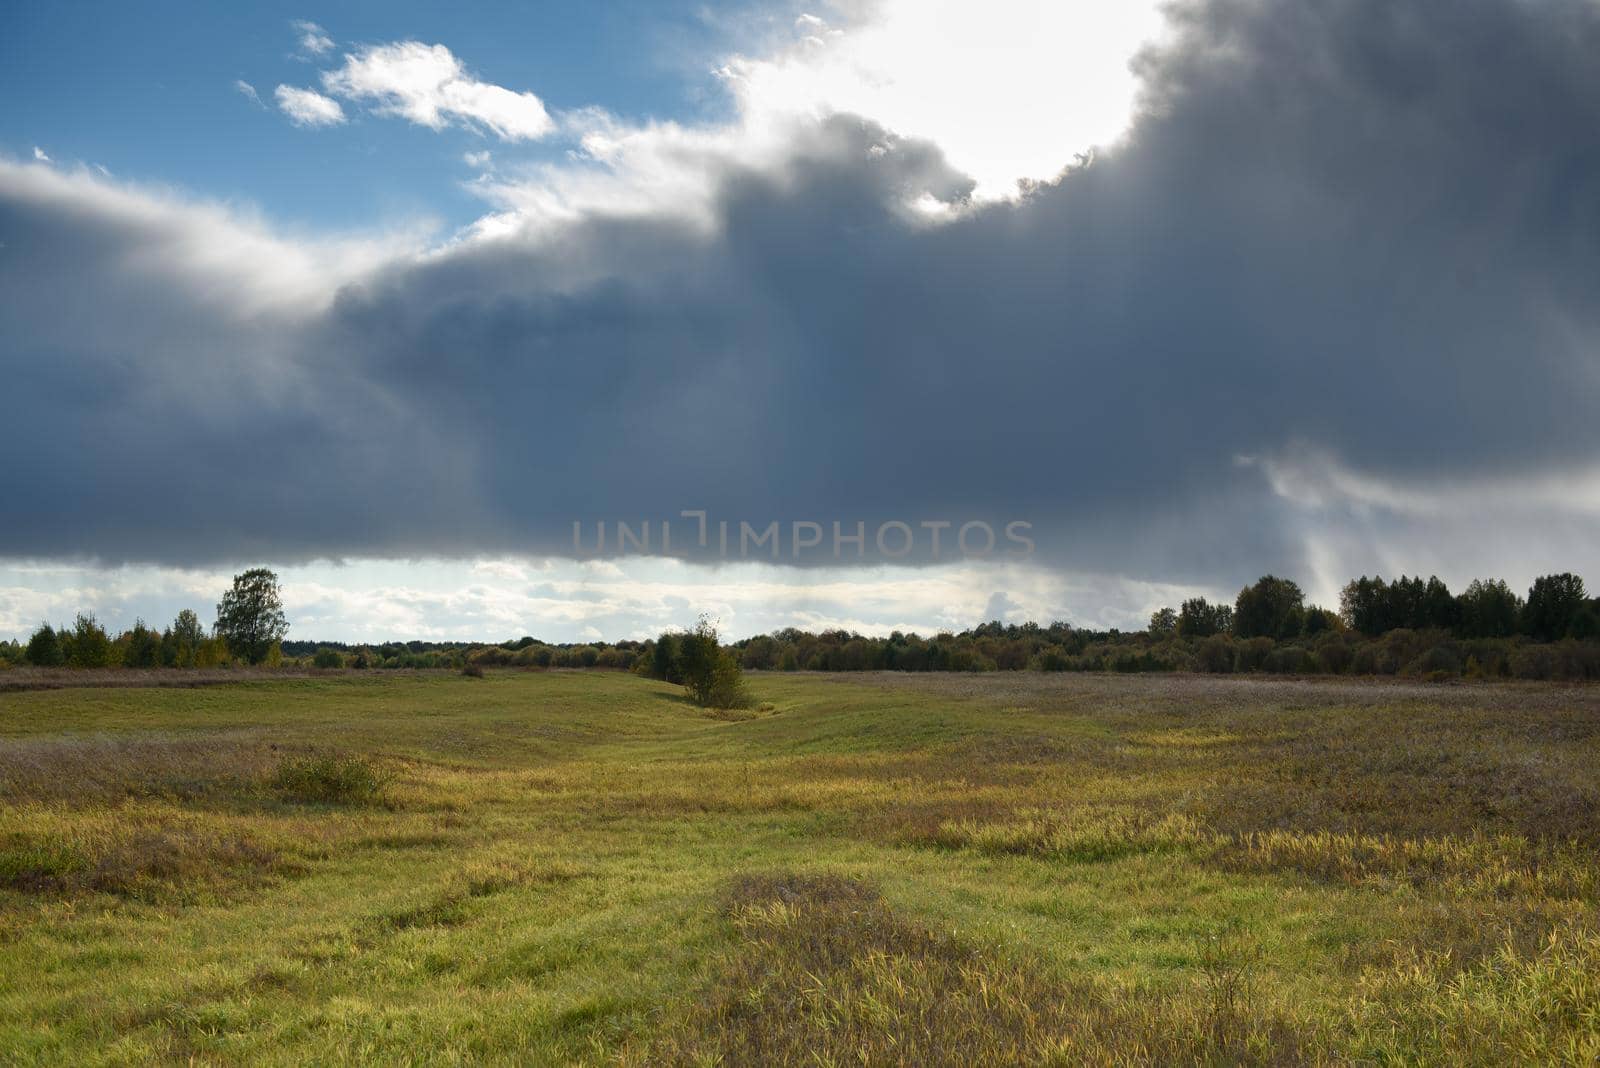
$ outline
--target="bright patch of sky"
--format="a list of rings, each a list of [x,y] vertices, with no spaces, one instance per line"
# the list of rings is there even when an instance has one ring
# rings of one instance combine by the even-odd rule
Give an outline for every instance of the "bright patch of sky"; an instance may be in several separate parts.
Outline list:
[[[553,643],[652,637],[664,629],[690,625],[702,611],[716,617],[729,637],[744,637],[790,626],[816,631],[839,628],[867,633],[959,631],[994,618],[1013,623],[1065,619],[1084,627],[1141,629],[1152,610],[1208,591],[1101,576],[1069,576],[1024,562],[973,561],[916,569],[883,567],[799,570],[746,561],[713,568],[657,557],[607,560],[493,559],[462,562],[355,561],[278,567],[292,639],[382,642],[386,640],[508,640],[528,634]],[[0,563],[0,638],[24,639],[42,622],[69,623],[77,611],[92,612],[113,631],[131,626],[137,617],[164,627],[182,608],[192,608],[208,623],[232,576],[228,569],[191,570],[141,566],[110,568],[42,561]]]

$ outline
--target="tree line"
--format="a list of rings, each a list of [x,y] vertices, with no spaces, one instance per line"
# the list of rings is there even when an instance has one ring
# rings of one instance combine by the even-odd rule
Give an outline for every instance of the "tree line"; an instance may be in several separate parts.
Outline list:
[[[1231,605],[1196,598],[1156,611],[1143,631],[1089,630],[1063,622],[1008,624],[993,621],[960,633],[865,635],[839,630],[814,633],[790,628],[732,643],[725,651],[739,669],[770,671],[894,671],[915,672],[1054,671],[1383,674],[1548,678],[1600,678],[1600,605],[1577,575],[1566,573],[1538,577],[1523,598],[1501,580],[1477,580],[1455,594],[1438,577],[1360,577],[1343,588],[1337,610],[1308,603],[1297,583],[1270,574],[1241,590]],[[288,642],[275,575],[260,568],[236,578],[208,635],[194,612],[184,611],[160,633],[140,623],[113,639],[91,616],[80,615],[70,627],[42,627],[25,643],[0,643],[0,663],[85,667],[203,667],[237,663],[340,669],[450,668],[477,667],[608,669],[634,672],[679,683],[686,678],[680,659],[699,629],[668,633],[654,640],[555,644],[527,637],[494,645],[464,642],[395,642],[376,645]]]
[[[40,667],[102,668],[119,667],[134,669],[218,667],[235,661],[251,665],[276,664],[282,660],[281,642],[288,630],[277,577],[271,570],[256,568],[237,575],[217,606],[216,619],[208,634],[195,611],[184,608],[164,630],[151,629],[141,618],[130,628],[113,638],[92,613],[78,613],[70,626],[39,625],[26,642],[0,642],[0,665],[25,664]]]

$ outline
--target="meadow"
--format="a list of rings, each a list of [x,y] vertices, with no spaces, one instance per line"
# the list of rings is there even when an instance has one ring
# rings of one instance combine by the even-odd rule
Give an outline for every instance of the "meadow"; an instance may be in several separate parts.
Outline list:
[[[1600,689],[1547,683],[1419,683],[1165,675],[753,675],[757,709],[719,714],[690,705],[680,688],[615,672],[490,671],[482,679],[442,673],[248,675],[191,686],[92,686],[0,691],[0,1061],[9,1064],[748,1064],[1597,1063],[1600,1036]]]

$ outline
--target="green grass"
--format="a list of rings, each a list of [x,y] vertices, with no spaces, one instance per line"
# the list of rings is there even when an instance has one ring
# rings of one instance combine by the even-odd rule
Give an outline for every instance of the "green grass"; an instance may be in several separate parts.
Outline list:
[[[199,688],[71,689],[0,694],[0,1063],[824,1063],[1595,1063],[1600,1048],[1600,691],[1532,685],[1445,686],[1164,677],[755,676],[750,717],[708,716],[673,687],[612,673],[491,673],[481,680],[452,674],[259,680]]]

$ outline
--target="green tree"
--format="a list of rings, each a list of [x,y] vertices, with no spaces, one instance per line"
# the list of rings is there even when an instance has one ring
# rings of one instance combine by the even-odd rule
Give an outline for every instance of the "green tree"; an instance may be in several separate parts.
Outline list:
[[[1497,638],[1510,637],[1516,633],[1522,609],[1522,601],[1503,580],[1473,580],[1458,598],[1458,631],[1465,638]]]
[[[1148,629],[1151,636],[1160,639],[1170,638],[1176,635],[1178,631],[1178,614],[1169,607],[1163,607],[1151,615]]]
[[[120,639],[124,645],[122,661],[124,667],[139,669],[148,669],[160,666],[160,639],[157,633],[147,628],[141,619],[136,621],[133,628]]]
[[[678,683],[682,681],[679,671],[679,640],[675,634],[668,632],[660,635],[655,643],[652,653],[650,677],[664,681]]]
[[[259,664],[268,658],[273,648],[287,633],[289,628],[282,607],[280,589],[276,573],[264,568],[250,569],[235,577],[232,586],[217,607],[216,633],[224,639],[230,652],[251,664]]]
[[[1336,613],[1320,607],[1312,606],[1306,610],[1304,620],[1304,633],[1308,636],[1314,636],[1329,632],[1337,631],[1341,623],[1340,616]]]
[[[1373,578],[1363,577],[1348,584],[1341,593],[1340,606],[1341,618],[1350,629],[1369,636],[1381,635],[1398,625],[1393,619],[1390,587],[1381,576]]]
[[[68,640],[64,643],[67,660],[70,666],[82,668],[103,668],[111,663],[111,643],[107,633],[92,614],[79,613],[76,617]]]
[[[1178,616],[1178,633],[1185,638],[1204,638],[1231,631],[1233,623],[1233,609],[1226,605],[1212,605],[1204,597],[1184,601]]]
[[[205,635],[197,614],[193,610],[184,609],[179,612],[170,629],[173,652],[173,666],[188,668],[195,666],[201,645],[205,640]]]
[[[1241,590],[1234,608],[1233,632],[1236,637],[1247,638],[1262,637],[1281,639],[1296,637],[1302,632],[1304,613],[1304,596],[1297,584],[1289,580],[1267,575],[1251,586]]]
[[[1566,637],[1575,617],[1584,606],[1587,599],[1583,579],[1570,573],[1538,577],[1530,590],[1523,615],[1523,632],[1540,641],[1552,641]]]
[[[1444,629],[1451,629],[1457,627],[1460,622],[1458,601],[1445,584],[1436,576],[1431,576],[1427,582],[1423,595],[1423,626]]]
[[[49,624],[43,624],[30,638],[26,648],[25,655],[28,663],[40,667],[61,667],[65,661],[62,645],[56,632]]]

